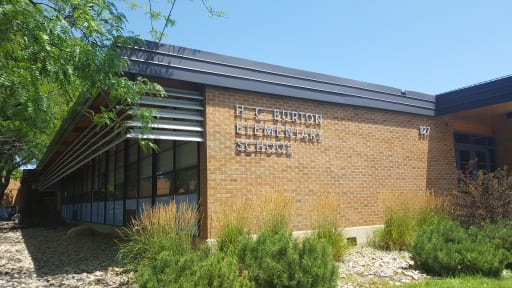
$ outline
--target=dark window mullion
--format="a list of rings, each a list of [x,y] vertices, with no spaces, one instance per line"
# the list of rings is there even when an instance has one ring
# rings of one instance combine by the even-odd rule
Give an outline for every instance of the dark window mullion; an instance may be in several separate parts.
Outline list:
[[[154,206],[156,202],[157,186],[157,166],[159,159],[158,154],[153,148],[152,153],[152,173],[151,175],[152,183],[151,187],[152,191],[151,193],[152,197],[151,206],[153,207]],[[161,142],[158,140],[154,143],[158,146]]]

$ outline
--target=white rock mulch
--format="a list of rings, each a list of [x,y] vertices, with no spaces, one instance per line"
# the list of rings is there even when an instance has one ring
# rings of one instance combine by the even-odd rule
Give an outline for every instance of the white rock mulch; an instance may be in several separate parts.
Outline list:
[[[420,281],[420,280],[429,276],[413,269],[413,262],[408,252],[402,251],[382,251],[366,247],[356,247],[351,249],[339,263],[340,278],[339,287],[347,288],[360,287],[379,287],[385,284],[391,284],[398,285]]]
[[[62,228],[51,230],[41,228],[19,229],[13,229],[13,222],[0,222],[0,287],[107,287],[135,287],[133,276],[121,273],[121,269],[114,266],[114,261],[118,246],[112,236],[104,235],[78,236],[66,237],[66,229]]]

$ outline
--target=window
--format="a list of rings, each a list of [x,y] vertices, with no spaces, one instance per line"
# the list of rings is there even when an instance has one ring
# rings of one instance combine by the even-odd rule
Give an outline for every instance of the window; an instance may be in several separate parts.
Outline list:
[[[198,194],[199,190],[198,166],[198,146],[196,142],[185,142],[176,146],[176,173],[175,171],[176,179],[176,186],[174,192],[175,195],[182,194],[189,194],[193,193]]]
[[[127,194],[126,197],[128,199],[133,199],[137,198],[138,192],[137,182],[138,178],[138,151],[139,145],[137,140],[132,139],[127,142],[128,152],[127,150],[126,178],[127,176],[126,183]]]
[[[456,154],[457,168],[459,170],[464,170],[469,168],[476,171],[481,170],[492,171],[496,170],[496,157],[495,153],[496,149],[495,145],[496,145],[495,137],[491,136],[462,133],[455,133],[454,138]],[[471,168],[467,166],[472,165]]]
[[[139,169],[140,176],[139,183],[139,198],[152,198],[152,159],[153,161],[152,154],[152,150],[144,151],[142,150],[140,151],[141,157]]]
[[[157,162],[156,180],[157,182],[156,187],[157,185],[157,196],[169,196],[174,179],[174,172],[173,174],[174,166],[174,141],[159,141],[158,145],[159,147],[159,152],[157,156],[158,161]]]
[[[123,142],[122,142],[117,145],[116,149],[115,170],[116,171],[115,178],[115,200],[121,200],[123,199],[124,191],[124,179],[124,157],[125,151],[124,146],[125,146]]]
[[[138,139],[130,139],[121,142],[82,165],[61,180],[62,198],[62,215],[66,219],[114,225],[120,225],[125,224],[140,211],[143,205],[150,205],[155,202],[164,204],[174,200],[178,203],[185,201],[190,202],[197,202],[199,195],[198,143],[181,141],[165,140],[156,141],[159,147],[158,151],[149,150],[145,152],[139,145]],[[488,154],[489,159],[495,156]]]

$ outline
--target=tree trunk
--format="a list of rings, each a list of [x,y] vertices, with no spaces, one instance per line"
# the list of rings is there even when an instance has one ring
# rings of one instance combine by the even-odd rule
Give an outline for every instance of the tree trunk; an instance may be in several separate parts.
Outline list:
[[[10,183],[11,176],[14,170],[15,169],[7,169],[4,177],[0,177],[0,204],[4,196],[6,190]]]

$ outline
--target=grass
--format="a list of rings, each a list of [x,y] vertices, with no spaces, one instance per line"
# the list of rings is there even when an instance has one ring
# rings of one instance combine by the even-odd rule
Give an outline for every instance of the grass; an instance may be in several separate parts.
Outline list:
[[[251,201],[245,198],[232,199],[228,206],[231,208],[223,212],[220,222],[220,232],[218,244],[224,249],[228,251],[236,250],[235,245],[242,238],[258,234],[262,229],[270,227],[278,227],[283,225],[289,229],[289,225],[292,217],[292,212],[294,208],[292,198],[284,193],[262,194],[259,201]],[[334,259],[339,261],[351,245],[346,240],[342,228],[341,222],[343,209],[341,203],[338,198],[333,195],[328,195],[317,200],[309,202],[306,208],[307,215],[310,215],[308,225],[313,230],[311,236],[328,244],[331,249]],[[258,217],[253,216],[255,212]]]
[[[431,279],[412,284],[396,286],[387,286],[387,287],[416,288],[480,288],[484,287],[495,288],[507,288],[512,287],[512,277],[506,276],[499,278],[490,278],[479,276],[463,276],[465,277],[460,277],[440,279]]]
[[[170,253],[181,253],[191,249],[192,242],[197,233],[197,225],[199,218],[199,213],[196,204],[183,203],[178,206],[175,202],[165,205],[157,204],[153,207],[144,205],[142,213],[132,220],[129,226],[125,228],[124,234],[127,238],[120,242],[120,250],[116,258],[130,271],[134,271],[151,263],[155,260],[162,251],[166,251]]]
[[[231,199],[226,201],[226,207],[231,207],[221,212],[219,222],[220,230],[229,229],[244,229],[248,233],[254,235],[258,233],[263,227],[267,227],[276,219],[280,219],[288,223],[290,223],[292,207],[292,198],[282,193],[276,193],[260,195],[259,196],[258,200],[245,197]]]
[[[441,213],[444,208],[444,201],[430,192],[422,192],[420,193],[388,193],[382,196],[380,201],[384,210],[385,222],[383,228],[376,231],[373,237],[368,243],[372,246],[384,250],[403,250],[410,246],[417,233],[418,228],[435,213]]]

